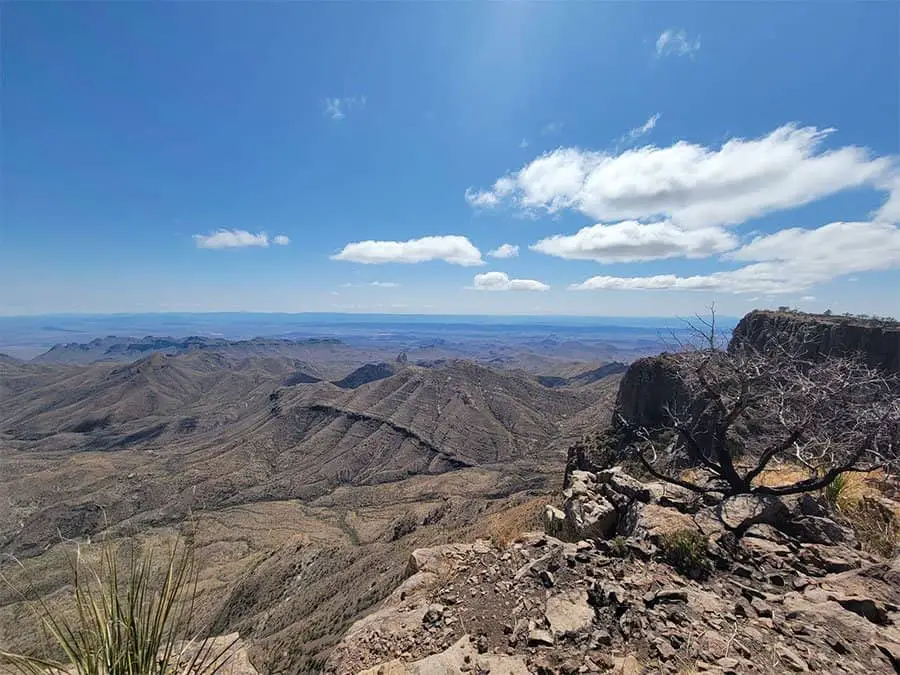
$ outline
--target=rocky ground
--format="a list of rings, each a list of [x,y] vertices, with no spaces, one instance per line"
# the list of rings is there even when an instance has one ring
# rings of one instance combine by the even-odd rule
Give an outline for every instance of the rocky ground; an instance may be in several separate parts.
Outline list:
[[[731,673],[900,673],[900,556],[886,561],[861,551],[851,532],[832,520],[818,501],[809,496],[788,501],[743,496],[708,505],[675,487],[637,481],[618,469],[596,473],[574,472],[562,511],[548,507],[545,517],[549,534],[533,533],[502,549],[483,541],[416,550],[410,558],[410,575],[378,611],[355,624],[328,659],[327,673],[575,673],[708,672]],[[734,533],[742,525],[747,531],[739,538]]]

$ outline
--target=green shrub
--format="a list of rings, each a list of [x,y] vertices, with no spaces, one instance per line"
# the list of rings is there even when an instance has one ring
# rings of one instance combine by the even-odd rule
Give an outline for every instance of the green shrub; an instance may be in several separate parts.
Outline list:
[[[609,550],[609,554],[614,557],[621,558],[628,557],[629,551],[627,544],[627,540],[624,536],[618,535],[611,540]]]
[[[665,560],[683,575],[693,579],[700,579],[706,577],[711,570],[708,547],[709,547],[708,539],[697,530],[684,529],[663,536],[660,541],[660,548]]]
[[[831,483],[824,488],[824,496],[827,503],[833,510],[837,510],[844,494],[848,490],[850,483],[847,473],[842,473],[837,475]]]
[[[34,608],[47,637],[65,656],[68,663],[37,656],[11,653],[0,649],[0,663],[28,675],[175,675],[184,674],[211,675],[226,665],[232,642],[215,649],[210,641],[199,639],[192,624],[197,578],[191,547],[174,545],[161,560],[154,560],[153,551],[141,552],[132,544],[128,563],[121,565],[114,543],[104,543],[98,566],[87,563],[81,549],[77,549],[72,559],[72,586],[74,597],[74,616],[40,598],[34,599]]]

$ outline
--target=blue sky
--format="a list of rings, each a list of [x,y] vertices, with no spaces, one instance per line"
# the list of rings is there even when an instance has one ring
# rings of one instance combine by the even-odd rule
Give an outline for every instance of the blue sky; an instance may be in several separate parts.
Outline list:
[[[2,49],[3,161],[0,236],[0,313],[163,311],[327,311],[621,315],[674,315],[700,310],[713,299],[728,314],[784,304],[806,308],[900,315],[899,5],[895,3],[40,3],[4,4]],[[517,256],[489,256],[504,243]]]

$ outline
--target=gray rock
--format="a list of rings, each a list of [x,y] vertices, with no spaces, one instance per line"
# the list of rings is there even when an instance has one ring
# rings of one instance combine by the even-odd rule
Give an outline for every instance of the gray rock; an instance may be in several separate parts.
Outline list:
[[[542,514],[543,525],[546,533],[552,536],[562,539],[567,539],[567,522],[565,513],[559,509],[551,505],[546,505]]]
[[[422,622],[429,625],[434,625],[440,623],[443,618],[445,609],[443,605],[436,603],[430,605],[423,616]]]
[[[727,498],[718,507],[717,514],[722,523],[730,529],[745,529],[757,524],[778,525],[788,520],[790,516],[790,512],[783,502],[776,497],[765,495],[741,494]]]
[[[615,492],[625,496],[630,500],[636,500],[644,502],[649,502],[651,498],[651,490],[640,481],[622,471],[620,466],[600,471],[596,474],[597,483],[606,486]]]
[[[759,598],[753,598],[750,603],[757,615],[762,618],[773,618],[773,612],[770,606],[765,602]]]
[[[579,633],[591,628],[594,618],[594,609],[589,605],[587,593],[583,591],[571,591],[567,593],[549,597],[546,602],[545,615],[551,631],[555,635],[569,635]]]
[[[676,655],[676,651],[669,640],[663,637],[658,637],[652,641],[661,659],[665,661],[672,659]]]
[[[777,646],[776,653],[781,663],[793,672],[808,672],[809,668],[805,660],[795,651],[791,648],[786,646]]]
[[[809,516],[826,517],[829,512],[821,500],[809,494],[803,494],[798,498],[797,507],[801,515]]]
[[[528,634],[528,643],[532,646],[552,646],[554,643],[554,639],[552,635],[549,631],[542,629],[531,629]]]
[[[802,542],[809,543],[831,545],[845,543],[853,547],[856,542],[854,534],[848,529],[843,527],[829,518],[820,516],[810,516],[796,518],[785,524],[783,529]]]
[[[598,496],[594,499],[583,501],[576,499],[571,499],[567,501],[564,508],[568,526],[576,539],[608,538],[615,530],[618,517],[615,508],[604,497]]]

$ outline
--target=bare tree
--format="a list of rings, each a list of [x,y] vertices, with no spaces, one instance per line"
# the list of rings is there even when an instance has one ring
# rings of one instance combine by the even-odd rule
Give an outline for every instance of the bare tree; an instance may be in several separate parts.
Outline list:
[[[733,345],[728,351],[716,349],[714,323],[706,324],[709,349],[680,352],[672,357],[685,391],[689,394],[686,400],[670,402],[663,412],[666,422],[659,429],[637,428],[624,419],[619,420],[635,440],[631,451],[648,472],[659,479],[699,492],[721,492],[727,495],[746,493],[785,495],[822,489],[843,472],[898,468],[900,453],[900,402],[896,380],[854,358],[807,359],[801,341],[788,345],[774,342],[761,351],[748,344]],[[772,487],[759,484],[757,478],[776,461],[789,462],[807,469],[807,477],[786,485]],[[681,479],[669,460],[679,451],[688,454],[708,480]]]

